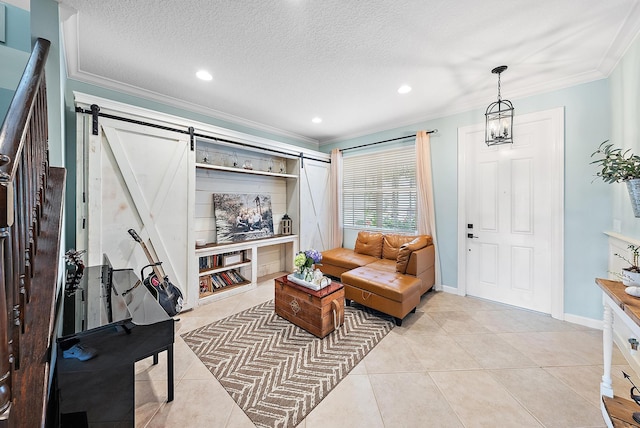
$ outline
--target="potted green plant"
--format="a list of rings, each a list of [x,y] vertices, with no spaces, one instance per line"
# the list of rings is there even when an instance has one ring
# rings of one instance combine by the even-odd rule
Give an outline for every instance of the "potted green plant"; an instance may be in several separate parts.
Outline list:
[[[635,245],[631,244],[626,247],[630,250],[632,257],[631,261],[626,257],[618,253],[614,253],[615,256],[620,258],[629,264],[629,266],[622,269],[621,281],[627,286],[640,286],[640,268],[639,264],[640,254],[640,245]]]
[[[640,217],[640,156],[633,154],[630,149],[623,150],[615,147],[606,139],[591,156],[594,160],[590,163],[600,166],[596,176],[601,178],[605,183],[625,182],[626,183],[635,217]]]

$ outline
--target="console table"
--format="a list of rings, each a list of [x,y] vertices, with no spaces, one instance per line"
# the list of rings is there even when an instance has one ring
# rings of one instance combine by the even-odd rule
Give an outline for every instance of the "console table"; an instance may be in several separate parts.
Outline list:
[[[603,279],[596,279],[596,283],[603,291],[604,314],[603,319],[603,346],[604,372],[600,386],[601,398],[601,407],[604,420],[609,428],[628,427],[640,427],[638,423],[633,420],[632,413],[640,411],[640,406],[630,400],[618,396],[614,396],[611,375],[611,371],[613,344],[613,327],[614,313],[630,328],[634,335],[640,337],[640,300],[625,293],[625,287],[621,282]]]

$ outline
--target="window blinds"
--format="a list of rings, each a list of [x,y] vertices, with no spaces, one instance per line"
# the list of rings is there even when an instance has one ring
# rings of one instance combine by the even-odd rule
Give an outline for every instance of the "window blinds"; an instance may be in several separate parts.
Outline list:
[[[416,201],[417,197],[415,152],[412,147],[404,147],[363,155],[355,155],[343,158],[343,226],[361,229],[366,228],[390,230],[408,232],[416,232]]]

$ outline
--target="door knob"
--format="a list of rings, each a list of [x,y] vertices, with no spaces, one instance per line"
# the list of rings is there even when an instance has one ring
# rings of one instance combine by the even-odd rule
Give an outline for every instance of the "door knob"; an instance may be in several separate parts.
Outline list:
[[[472,234],[474,233],[468,233],[467,236],[469,238],[480,238],[474,235]]]

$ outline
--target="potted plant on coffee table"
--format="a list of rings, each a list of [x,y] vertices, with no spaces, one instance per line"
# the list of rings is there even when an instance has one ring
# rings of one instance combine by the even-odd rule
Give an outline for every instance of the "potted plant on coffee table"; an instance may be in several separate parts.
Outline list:
[[[640,218],[640,156],[633,154],[630,149],[623,150],[615,147],[606,139],[591,156],[594,160],[590,163],[600,166],[600,170],[595,175],[600,178],[606,183],[626,182],[627,187],[635,217]]]

